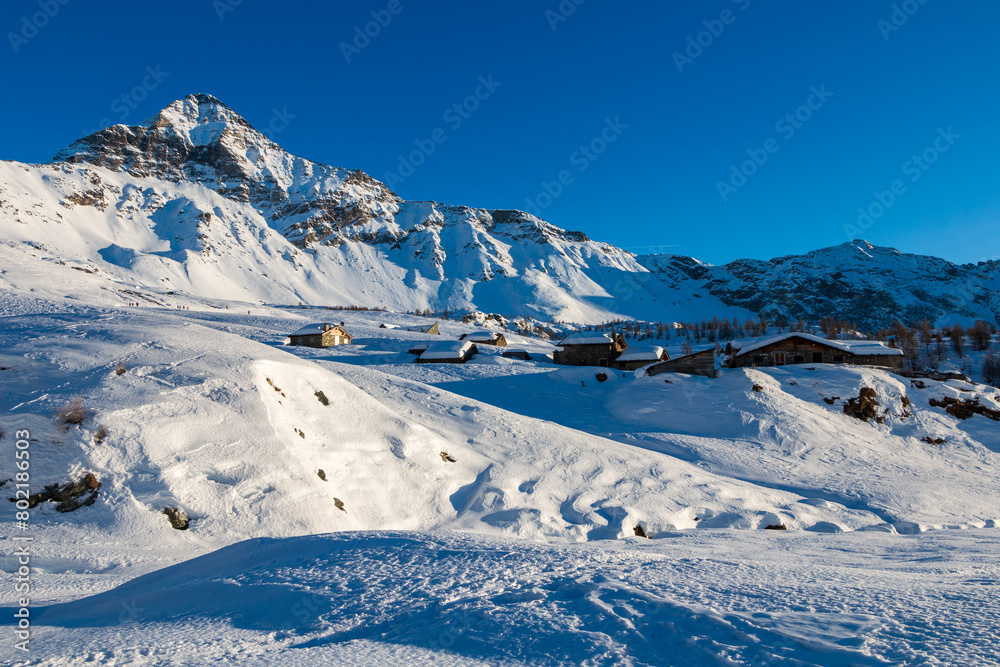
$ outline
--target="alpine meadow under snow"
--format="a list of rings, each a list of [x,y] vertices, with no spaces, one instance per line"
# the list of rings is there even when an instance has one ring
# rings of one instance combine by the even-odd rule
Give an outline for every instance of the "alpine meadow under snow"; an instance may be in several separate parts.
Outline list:
[[[963,665],[1000,663],[1000,533],[1000,389],[968,379],[908,378],[877,367],[817,364],[721,369],[717,378],[553,364],[552,355],[563,335],[580,330],[585,341],[605,338],[584,326],[619,319],[683,322],[716,317],[850,320],[867,330],[928,319],[934,326],[1000,324],[1000,263],[959,266],[858,241],[801,256],[712,266],[681,256],[637,256],[521,212],[404,201],[367,175],[290,156],[213,97],[195,94],[139,125],[112,127],[78,141],[45,165],[0,162],[0,492],[15,501],[19,439],[28,443],[32,495],[27,529],[5,521],[5,542],[31,535],[31,652],[3,643],[0,660],[28,664],[154,664],[659,665]],[[485,336],[471,336],[477,352],[468,363],[415,363],[411,349],[460,346],[461,334],[497,330],[517,317],[554,336],[503,330],[508,347],[526,351],[528,359],[509,358]],[[319,349],[289,345],[288,334],[321,322],[342,323],[352,342]],[[867,387],[875,402],[870,420],[846,414]],[[7,585],[2,600],[5,625],[16,625],[19,596]],[[409,313],[431,309],[460,316],[440,319],[438,335],[414,331],[437,320]],[[680,329],[672,338],[650,341],[677,358],[686,341]],[[2,568],[12,582],[20,565],[6,548]],[[949,404],[979,410],[960,415]]]

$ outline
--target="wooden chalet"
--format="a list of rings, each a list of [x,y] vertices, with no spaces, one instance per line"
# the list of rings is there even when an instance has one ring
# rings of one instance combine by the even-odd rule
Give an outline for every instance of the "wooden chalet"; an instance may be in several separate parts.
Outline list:
[[[903,351],[876,341],[850,341],[830,340],[799,332],[790,332],[785,334],[761,340],[745,342],[741,341],[731,342],[726,349],[728,367],[779,366],[797,364],[846,364],[884,367],[902,370],[904,362]]]
[[[593,332],[578,332],[565,337],[558,345],[559,349],[555,350],[553,360],[555,364],[578,366],[597,366],[608,367],[622,352],[628,346],[623,337],[616,333],[609,334]]]
[[[529,354],[526,350],[518,348],[508,348],[502,352],[502,357],[511,358],[528,361],[532,360]]]
[[[488,331],[479,331],[463,334],[459,337],[459,340],[467,340],[478,344],[491,345],[499,347],[507,347],[507,340],[502,332]]]
[[[715,354],[713,348],[685,355],[647,366],[644,370],[644,375],[653,376],[663,373],[679,373],[716,378],[718,372],[715,365]]]
[[[414,362],[419,363],[465,363],[474,355],[478,353],[476,345],[468,341],[442,341],[429,343]]]
[[[615,359],[610,366],[620,370],[633,371],[644,366],[669,359],[669,355],[662,347],[649,345],[642,346],[630,346]]]
[[[289,335],[290,345],[297,346],[307,346],[317,348],[322,348],[351,343],[354,337],[341,326],[328,323],[317,323],[305,326]]]

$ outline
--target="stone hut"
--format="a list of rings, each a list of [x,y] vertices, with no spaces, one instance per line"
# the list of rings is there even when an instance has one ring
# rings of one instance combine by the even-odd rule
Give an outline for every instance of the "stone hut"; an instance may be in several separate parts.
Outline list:
[[[439,326],[439,321],[435,321],[434,323],[428,326],[420,325],[422,326],[407,327],[403,328],[404,331],[417,332],[435,335],[440,335]]]
[[[507,347],[507,342],[503,333],[491,331],[477,331],[469,333],[463,334],[458,338],[461,340],[467,340],[478,344],[491,345],[499,347]]]
[[[289,335],[290,345],[297,346],[307,346],[317,348],[322,348],[351,343],[353,336],[346,331],[342,326],[328,323],[318,323],[305,326]]]

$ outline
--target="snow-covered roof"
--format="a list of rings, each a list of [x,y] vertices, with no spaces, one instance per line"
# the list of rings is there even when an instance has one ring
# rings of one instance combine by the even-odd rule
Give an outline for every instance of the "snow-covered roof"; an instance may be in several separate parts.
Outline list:
[[[883,356],[897,356],[902,355],[902,351],[895,348],[890,348],[878,341],[850,341],[832,340],[801,332],[789,332],[777,336],[751,341],[733,341],[731,344],[735,351],[736,355],[743,355],[782,341],[797,337],[834,348],[854,355]]]
[[[659,361],[663,353],[663,348],[658,346],[647,346],[632,346],[628,347],[626,352],[617,357],[616,361]]]
[[[497,339],[499,335],[499,332],[489,331],[475,331],[465,335],[464,339],[471,341],[493,341]]]
[[[290,335],[295,336],[318,335],[329,329],[334,328],[337,326],[329,323],[315,323],[304,326]]]
[[[558,344],[559,346],[570,345],[591,345],[604,344],[611,345],[614,339],[609,334],[594,332],[578,332],[569,335],[562,339]]]
[[[474,346],[472,342],[468,341],[441,341],[428,344],[426,350],[418,357],[423,360],[440,359],[454,359],[461,358],[467,354],[468,350]]]

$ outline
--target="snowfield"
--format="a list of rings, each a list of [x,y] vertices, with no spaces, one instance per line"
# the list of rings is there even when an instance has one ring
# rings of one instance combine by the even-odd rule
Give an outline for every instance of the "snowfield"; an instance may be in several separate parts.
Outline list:
[[[36,639],[45,657],[33,664],[185,664],[229,661],[259,665],[359,664],[436,665],[560,664],[571,665],[777,665],[995,664],[1000,657],[996,644],[1000,597],[994,594],[999,570],[994,531],[948,531],[913,537],[873,533],[834,535],[730,531],[693,531],[664,539],[582,544],[535,543],[456,533],[345,533],[248,541],[137,579],[109,592],[40,610],[43,627]]]
[[[455,339],[473,327],[443,320],[441,337],[404,330],[427,319],[389,313],[250,307],[182,296],[138,294],[139,307],[79,303],[50,301],[11,290],[3,292],[0,479],[13,478],[14,431],[30,429],[33,489],[94,474],[102,484],[95,503],[65,514],[46,502],[31,510],[34,625],[31,654],[6,653],[29,664],[189,664],[225,660],[262,664],[984,664],[997,659],[994,585],[1000,582],[998,467],[1000,425],[979,415],[963,422],[928,404],[930,397],[963,396],[998,408],[997,390],[963,383],[926,381],[924,390],[881,370],[823,366],[728,370],[719,379],[612,372],[600,383],[593,368],[556,367],[546,360],[552,343],[509,333],[510,345],[530,350],[533,361],[508,360],[486,344],[469,364],[414,364],[414,343]],[[355,343],[321,350],[286,346],[287,333],[323,320],[344,323]],[[841,406],[864,386],[874,387],[886,416],[880,425],[848,417]],[[94,413],[80,426],[61,427],[51,415],[76,396]],[[162,510],[181,508],[191,521],[188,531],[173,530]],[[3,571],[17,570],[8,550]],[[7,522],[7,538],[23,534]]]

